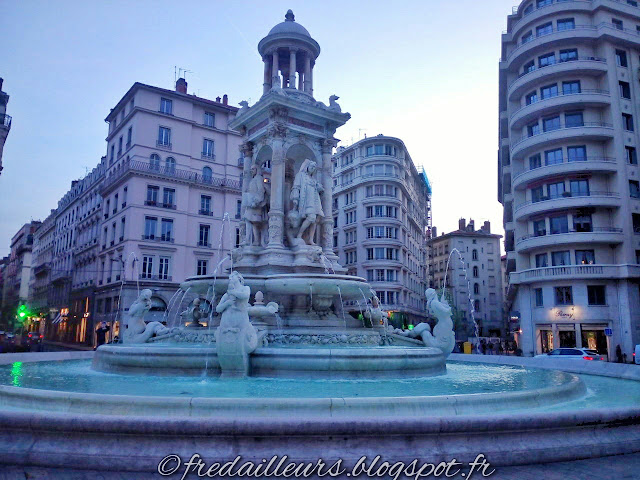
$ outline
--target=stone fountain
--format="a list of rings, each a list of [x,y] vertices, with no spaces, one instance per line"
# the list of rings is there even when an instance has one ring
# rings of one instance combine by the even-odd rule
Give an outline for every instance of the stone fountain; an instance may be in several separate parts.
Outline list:
[[[258,49],[264,61],[264,95],[251,107],[246,101],[229,127],[242,134],[243,173],[241,244],[232,253],[227,274],[191,277],[181,285],[182,289],[198,296],[197,303],[207,304],[209,291],[221,317],[213,318],[207,335],[198,329],[201,311],[192,308],[191,326],[170,331],[160,325],[141,326],[142,319],[136,316],[142,297],[130,311],[124,326],[124,345],[100,347],[94,362],[96,369],[114,371],[151,369],[160,372],[199,373],[204,369],[213,374],[234,372],[251,375],[275,375],[370,376],[402,374],[444,374],[445,360],[454,344],[449,322],[442,321],[432,335],[426,323],[420,327],[428,343],[400,331],[389,331],[374,293],[363,278],[346,275],[333,250],[333,232],[331,154],[338,141],[334,136],[337,129],[349,120],[351,114],[342,112],[334,94],[327,105],[313,98],[313,69],[321,48],[289,11],[284,22],[276,26],[259,44]],[[365,328],[361,321],[344,312],[344,303],[359,300],[364,297],[374,298],[366,313],[373,328]],[[229,308],[248,316],[241,329],[251,338],[239,341],[240,332],[231,332],[227,326]],[[255,296],[268,298],[271,308],[249,307],[249,299]],[[226,362],[221,356],[223,350],[237,352],[235,366],[219,367]],[[146,342],[152,344],[145,348],[126,346]],[[242,284],[242,296],[237,295],[240,279]],[[226,306],[233,297],[235,306]]]

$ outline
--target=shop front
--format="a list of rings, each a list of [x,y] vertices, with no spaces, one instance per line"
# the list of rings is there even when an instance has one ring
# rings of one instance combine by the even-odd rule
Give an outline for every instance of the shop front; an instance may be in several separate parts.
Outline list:
[[[599,322],[587,322],[563,323],[555,322],[547,324],[540,324],[536,325],[536,332],[537,354],[546,353],[556,348],[586,348],[594,350],[603,355],[607,355],[611,361],[609,338],[606,334],[606,330],[611,328],[611,321],[601,321]]]

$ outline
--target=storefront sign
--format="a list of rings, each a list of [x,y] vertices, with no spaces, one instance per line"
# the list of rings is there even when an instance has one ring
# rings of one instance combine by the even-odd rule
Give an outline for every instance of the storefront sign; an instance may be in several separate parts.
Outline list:
[[[558,308],[555,312],[554,316],[556,320],[573,320],[574,318],[574,312],[572,308],[570,311],[559,309]]]

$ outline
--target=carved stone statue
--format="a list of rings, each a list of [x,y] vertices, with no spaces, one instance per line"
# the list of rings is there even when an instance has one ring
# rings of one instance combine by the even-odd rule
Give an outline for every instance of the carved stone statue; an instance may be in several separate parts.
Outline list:
[[[222,371],[222,376],[247,376],[249,372],[249,355],[257,348],[259,341],[256,329],[249,320],[249,314],[257,316],[277,313],[279,306],[272,301],[265,306],[259,305],[249,306],[250,287],[244,285],[244,280],[241,274],[235,271],[230,274],[228,288],[216,308],[217,313],[222,313],[220,324],[215,334],[217,355]]]
[[[337,101],[340,97],[339,97],[334,94],[329,97],[330,104],[328,108],[332,110],[337,110],[335,111],[341,112],[341,108]]]
[[[442,302],[437,298],[437,294],[434,289],[430,288],[425,291],[427,302],[427,309],[437,318],[437,323],[433,330],[433,334],[427,329],[421,332],[421,337],[426,346],[439,348],[447,356],[452,352],[455,346],[455,334],[453,330],[453,322],[451,318],[452,310],[447,304]]]
[[[296,238],[301,239],[308,245],[315,245],[314,240],[316,228],[319,219],[324,216],[320,194],[324,191],[322,184],[316,180],[317,163],[307,158],[302,164],[300,169],[295,178],[290,197],[294,205],[294,209],[302,220],[302,224],[299,229]]]
[[[194,299],[192,306],[180,314],[180,315],[185,317],[191,320],[190,327],[199,327],[204,326],[198,321],[201,319],[206,317],[207,313],[202,311],[201,307],[202,299],[198,297],[199,298]]]
[[[384,328],[386,329],[388,321],[388,314],[380,309],[380,303],[378,297],[374,295],[371,299],[371,306],[365,311],[364,315],[371,323],[373,328]]]
[[[262,237],[261,232],[265,223],[263,212],[268,200],[269,193],[259,165],[253,164],[251,167],[251,179],[243,196],[244,218],[246,226],[246,232],[245,245],[250,245],[259,246],[262,241]]]
[[[122,335],[123,343],[145,343],[150,341],[151,339],[158,340],[176,335],[178,332],[178,328],[170,329],[159,322],[155,321],[147,324],[144,321],[144,315],[151,309],[151,301],[152,291],[148,289],[144,289],[140,293],[139,297],[130,307],[124,317],[123,328],[124,330]]]

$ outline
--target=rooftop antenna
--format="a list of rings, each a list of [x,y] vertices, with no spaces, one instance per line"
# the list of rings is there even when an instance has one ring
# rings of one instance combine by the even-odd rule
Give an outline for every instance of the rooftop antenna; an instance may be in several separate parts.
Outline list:
[[[365,128],[360,128],[358,129],[359,135],[359,139],[361,138],[361,134],[362,132],[366,132],[368,130]],[[366,139],[366,135],[365,133],[365,137]]]
[[[186,74],[189,73],[193,73],[193,71],[180,67],[178,67],[174,65],[174,87],[177,82],[178,78],[184,78],[186,81]]]

